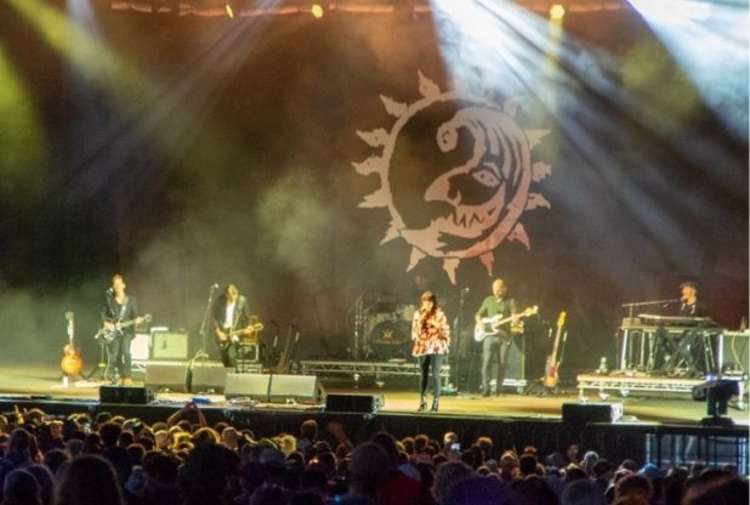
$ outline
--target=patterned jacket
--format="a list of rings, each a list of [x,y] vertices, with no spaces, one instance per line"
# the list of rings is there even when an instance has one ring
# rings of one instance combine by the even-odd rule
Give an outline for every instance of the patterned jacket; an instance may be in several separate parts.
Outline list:
[[[413,343],[412,356],[417,357],[434,354],[444,355],[448,353],[450,340],[450,330],[448,320],[444,312],[438,307],[433,316],[423,322],[420,311],[415,312],[412,322],[412,332],[411,336]]]

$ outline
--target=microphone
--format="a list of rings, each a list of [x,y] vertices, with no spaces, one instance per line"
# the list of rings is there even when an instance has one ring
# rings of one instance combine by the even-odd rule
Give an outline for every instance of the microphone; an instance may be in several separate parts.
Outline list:
[[[107,295],[112,296],[114,295],[114,291],[112,287],[108,287],[110,288],[107,288],[106,293]]]
[[[464,293],[469,293],[471,291],[469,287],[465,287],[464,289],[463,287],[461,291]]]
[[[277,328],[279,327],[279,324],[274,320],[272,320],[270,321],[271,325],[272,325]]]
[[[219,288],[219,284],[218,283],[214,283],[211,287],[211,289],[217,289]]]

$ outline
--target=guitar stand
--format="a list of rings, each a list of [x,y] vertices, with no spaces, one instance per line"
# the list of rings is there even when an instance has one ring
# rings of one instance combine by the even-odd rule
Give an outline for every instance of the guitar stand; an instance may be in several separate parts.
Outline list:
[[[522,394],[529,396],[534,395],[538,397],[548,397],[552,396],[556,397],[561,396],[565,396],[566,392],[560,387],[559,383],[552,388],[545,386],[542,378],[528,385]]]
[[[100,356],[99,361],[88,374],[82,375],[83,379],[87,381],[91,380],[97,372],[101,371],[102,375],[102,380],[104,380],[103,374],[106,369],[107,365],[105,355],[105,345],[103,341],[100,341]]]

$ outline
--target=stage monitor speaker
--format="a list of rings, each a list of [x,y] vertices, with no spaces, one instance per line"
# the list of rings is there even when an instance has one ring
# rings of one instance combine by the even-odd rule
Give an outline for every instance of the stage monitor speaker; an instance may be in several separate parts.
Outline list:
[[[188,333],[183,332],[161,331],[153,331],[152,336],[151,359],[158,360],[188,360],[188,347],[189,337]]]
[[[323,394],[322,387],[317,377],[312,375],[272,375],[270,387],[270,400],[273,402],[283,402],[289,399],[294,399],[295,401],[320,403]]]
[[[225,368],[221,362],[197,362],[193,364],[188,385],[190,393],[217,392],[223,392],[225,386],[227,374],[231,369]]]
[[[187,362],[177,361],[176,362],[146,363],[145,386],[157,389],[166,389],[176,392],[187,392]]]
[[[612,423],[617,421],[623,414],[623,403],[589,403],[585,404],[577,403],[563,403],[562,408],[562,419],[564,424],[583,425],[594,423]]]
[[[116,386],[100,386],[99,393],[99,399],[100,403],[115,404],[133,404],[142,405],[150,403],[153,399],[152,391],[144,387]]]
[[[381,394],[375,395],[353,394],[326,394],[326,412],[363,413],[375,413],[384,407],[384,396]]]
[[[245,397],[262,401],[269,401],[270,389],[270,375],[266,374],[241,374],[230,372],[226,374],[224,394],[227,399]]]

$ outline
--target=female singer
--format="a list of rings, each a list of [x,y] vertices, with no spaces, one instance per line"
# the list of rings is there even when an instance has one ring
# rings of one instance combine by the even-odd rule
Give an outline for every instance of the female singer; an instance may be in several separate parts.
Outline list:
[[[432,366],[433,392],[433,401],[431,410],[437,413],[441,389],[441,381],[440,374],[444,356],[448,353],[449,345],[449,325],[447,317],[442,310],[438,307],[435,295],[429,291],[425,291],[420,298],[420,309],[414,314],[412,324],[412,339],[413,343],[412,356],[419,358],[421,371],[420,394],[420,405],[418,411],[426,411],[426,394],[429,370]]]

